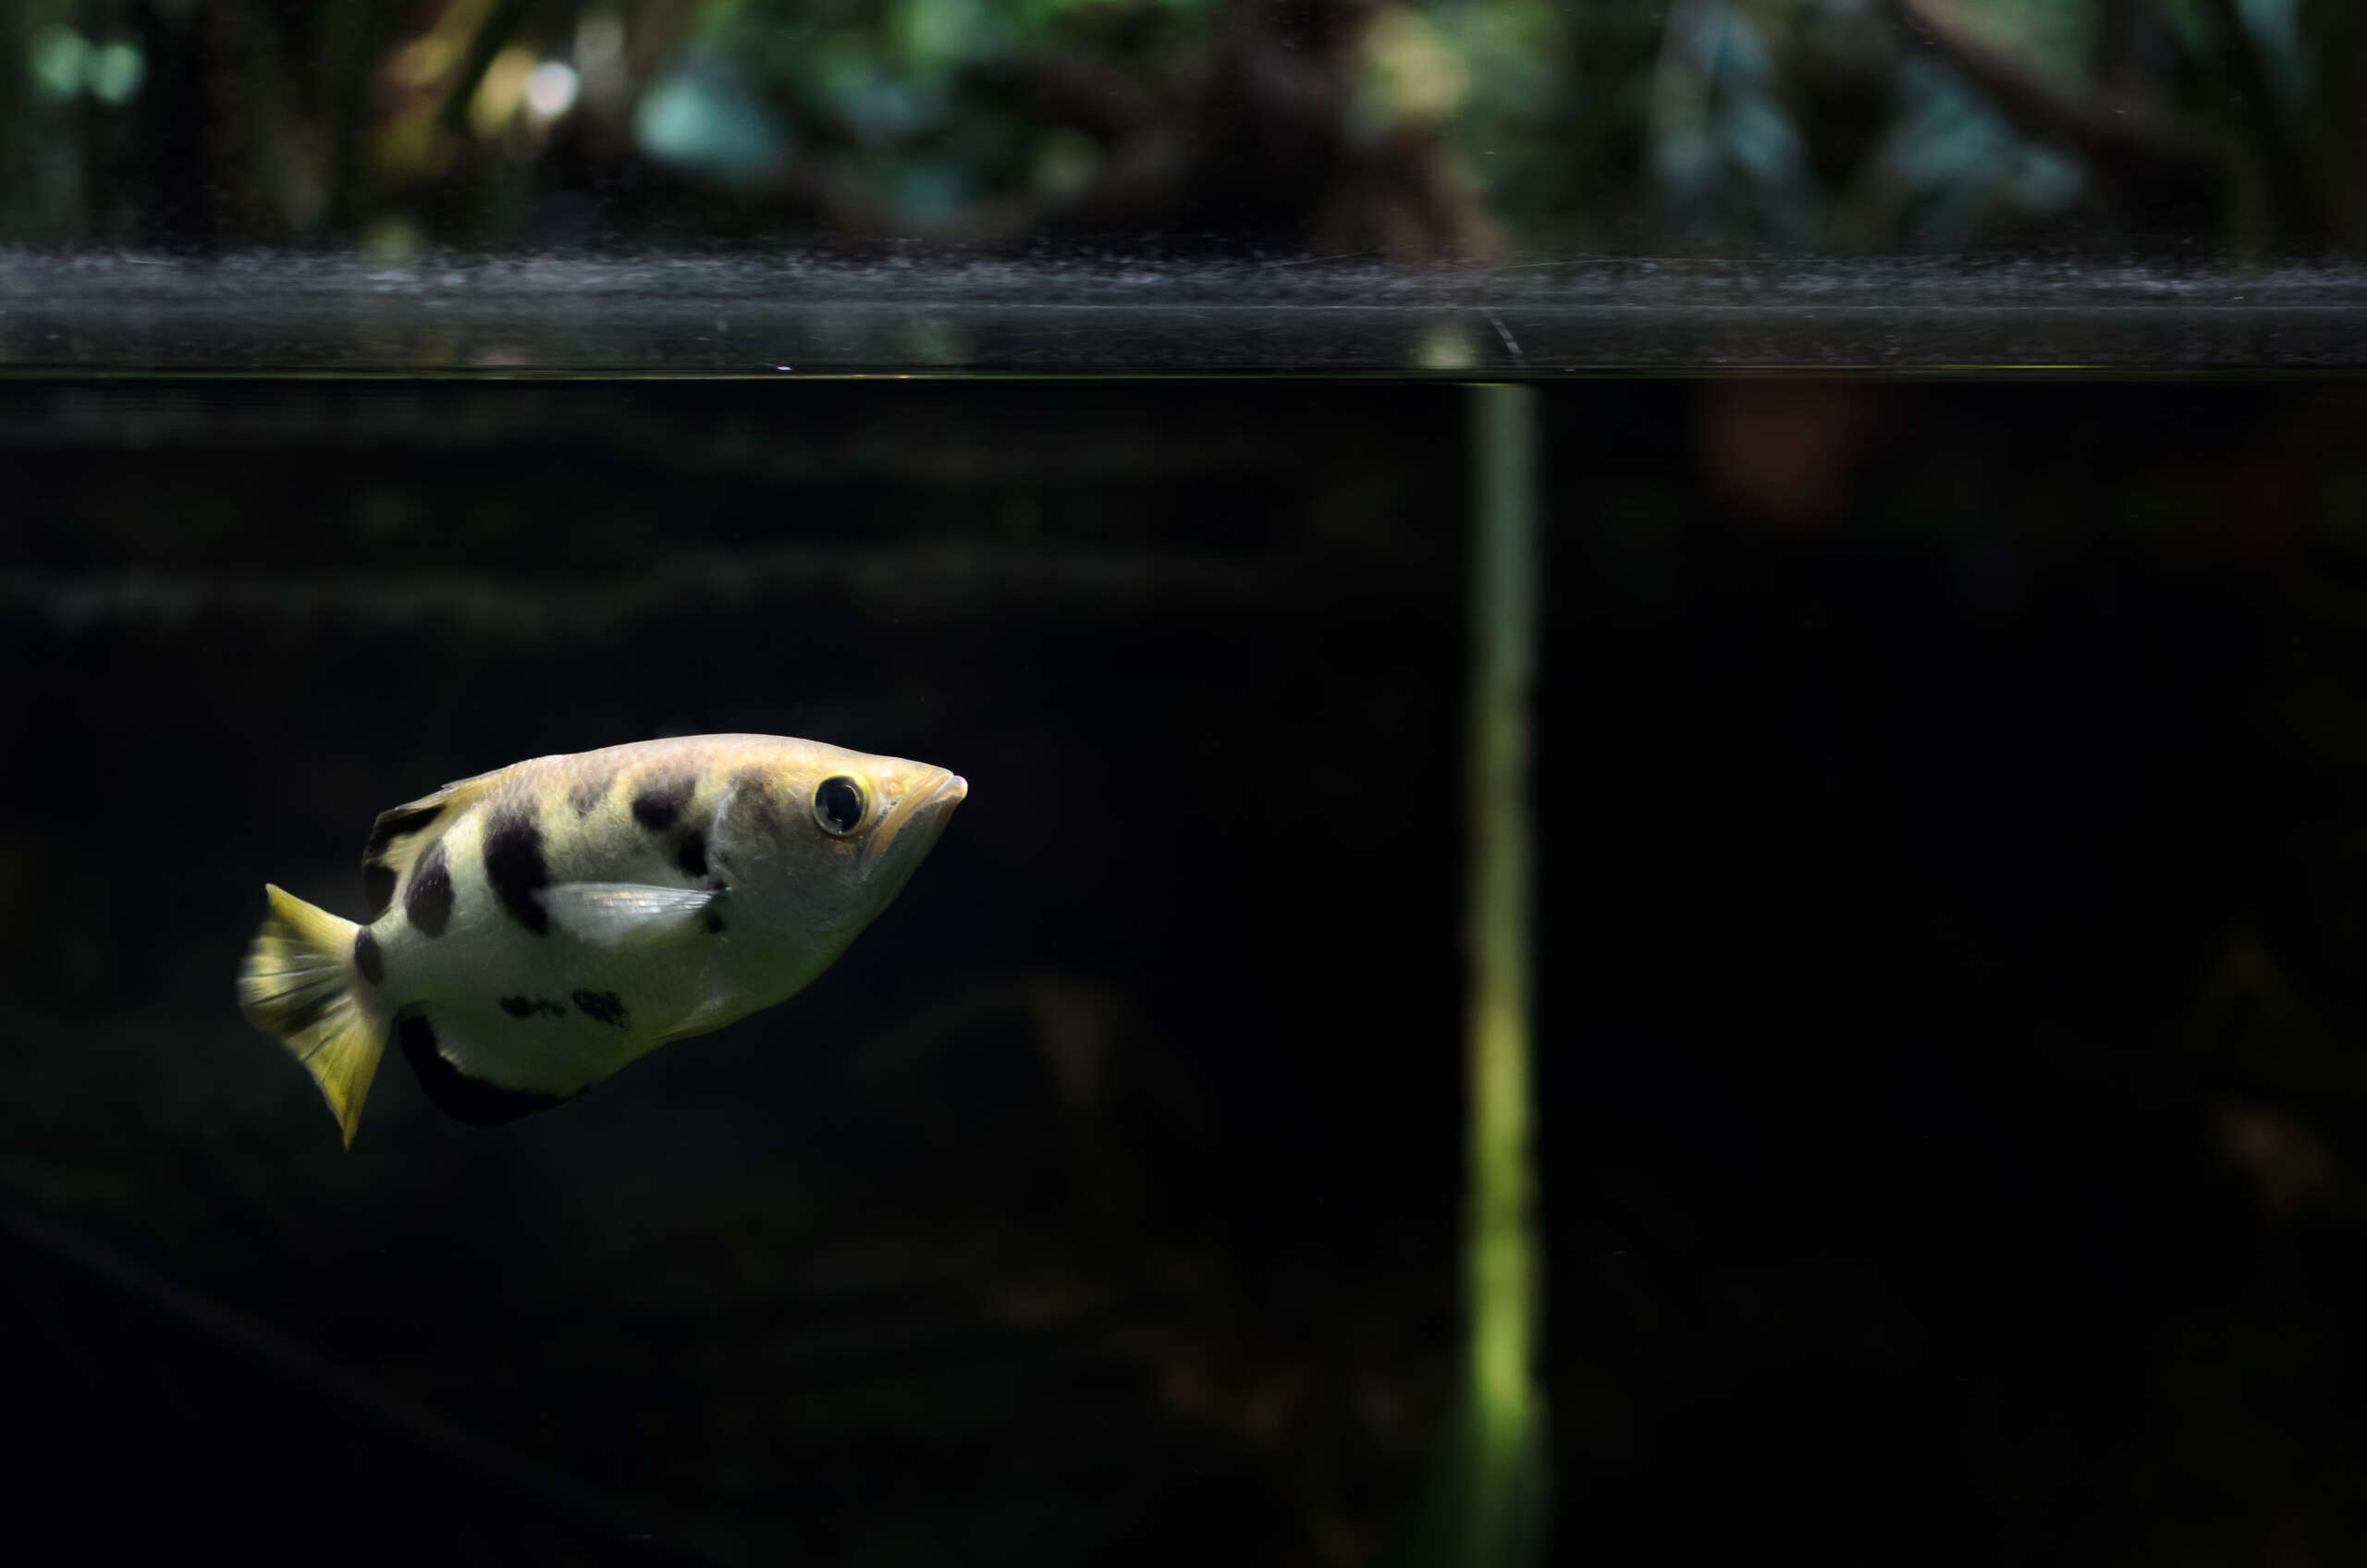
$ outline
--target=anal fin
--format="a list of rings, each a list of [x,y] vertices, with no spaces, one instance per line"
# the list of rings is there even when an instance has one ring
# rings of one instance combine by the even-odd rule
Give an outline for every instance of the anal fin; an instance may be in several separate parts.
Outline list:
[[[415,1013],[399,1019],[395,1027],[399,1043],[425,1096],[439,1110],[468,1125],[483,1127],[503,1124],[557,1106],[583,1092],[580,1087],[563,1095],[505,1085],[469,1073],[461,1064],[469,1059],[464,1049],[456,1057],[428,1017]]]

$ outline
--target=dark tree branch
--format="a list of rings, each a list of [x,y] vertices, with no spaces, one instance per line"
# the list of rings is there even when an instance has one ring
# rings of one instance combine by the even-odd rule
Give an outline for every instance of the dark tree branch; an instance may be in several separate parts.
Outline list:
[[[2235,116],[2250,140],[2281,239],[2305,241],[2322,238],[2325,230],[2322,205],[2312,184],[2307,160],[2281,104],[2277,100],[2251,33],[2233,0],[2203,0],[2218,36],[2219,59],[2236,100]]]
[[[2219,163],[2220,148],[2209,129],[2166,112],[2148,99],[2110,85],[2081,95],[1981,36],[1954,0],[1883,0],[1895,16],[1919,34],[2023,132],[2078,151],[2099,165],[2127,175],[2210,171]]]

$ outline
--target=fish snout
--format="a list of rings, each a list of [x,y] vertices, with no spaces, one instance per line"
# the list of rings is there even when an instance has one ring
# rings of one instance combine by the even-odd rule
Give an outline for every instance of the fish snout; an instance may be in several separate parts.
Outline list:
[[[875,863],[889,854],[892,846],[905,842],[906,848],[899,852],[908,864],[915,864],[927,853],[950,822],[954,808],[967,796],[966,779],[949,771],[940,771],[935,779],[896,804],[871,835],[865,859]]]

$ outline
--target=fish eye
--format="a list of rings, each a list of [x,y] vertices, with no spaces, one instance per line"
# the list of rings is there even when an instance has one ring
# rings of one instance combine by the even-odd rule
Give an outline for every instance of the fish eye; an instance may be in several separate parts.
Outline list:
[[[816,789],[813,799],[813,814],[817,824],[826,832],[835,837],[851,835],[863,825],[868,810],[868,791],[862,778],[846,775],[836,775],[823,780]]]

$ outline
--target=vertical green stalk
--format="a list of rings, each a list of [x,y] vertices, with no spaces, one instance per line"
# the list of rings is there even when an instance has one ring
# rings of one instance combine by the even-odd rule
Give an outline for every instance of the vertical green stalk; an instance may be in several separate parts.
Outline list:
[[[1467,793],[1469,832],[1466,907],[1468,1128],[1465,1280],[1467,1336],[1458,1561],[1505,1568],[1538,1555],[1545,1524],[1545,1400],[1534,1376],[1542,1281],[1535,1219],[1529,1060],[1533,842],[1529,793],[1531,699],[1539,645],[1539,466],[1535,391],[1527,386],[1495,385],[1469,389],[1472,477],[1471,649]]]

